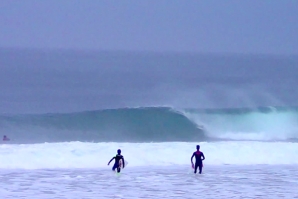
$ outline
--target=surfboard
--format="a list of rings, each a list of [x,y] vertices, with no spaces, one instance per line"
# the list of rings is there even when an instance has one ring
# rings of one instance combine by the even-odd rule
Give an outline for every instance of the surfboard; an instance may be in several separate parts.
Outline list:
[[[125,167],[123,168],[122,160],[120,160],[119,163],[120,168],[123,169],[125,168],[126,166],[127,168],[128,162],[125,160],[124,159]]]
[[[195,169],[194,164],[191,164],[192,169]],[[203,167],[203,162],[202,164],[202,169]]]

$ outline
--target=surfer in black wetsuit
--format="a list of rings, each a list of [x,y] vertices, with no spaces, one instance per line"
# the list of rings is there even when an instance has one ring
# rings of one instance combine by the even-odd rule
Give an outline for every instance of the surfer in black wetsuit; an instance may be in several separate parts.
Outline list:
[[[205,156],[204,156],[203,152],[200,151],[200,146],[198,145],[196,146],[197,150],[197,151],[194,152],[191,158],[192,167],[194,168],[194,172],[196,175],[197,171],[198,166],[199,168],[199,172],[201,175],[203,164],[203,160],[205,160]],[[196,159],[195,166],[193,163],[193,157],[197,158]]]
[[[112,158],[108,163],[108,165],[109,165],[111,161],[115,159],[115,162],[113,167],[112,169],[114,172],[116,168],[117,169],[117,173],[120,173],[122,165],[124,169],[125,165],[124,157],[121,155],[121,151],[119,148],[117,151],[117,155]]]
[[[3,141],[10,141],[10,140],[5,134],[3,137]]]

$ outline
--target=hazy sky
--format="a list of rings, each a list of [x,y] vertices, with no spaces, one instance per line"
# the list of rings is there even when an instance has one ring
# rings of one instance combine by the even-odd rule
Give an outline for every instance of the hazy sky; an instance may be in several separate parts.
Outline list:
[[[0,0],[0,47],[53,48],[112,50],[171,51],[212,52],[266,53],[285,54],[298,54],[298,0],[292,0],[125,0]]]

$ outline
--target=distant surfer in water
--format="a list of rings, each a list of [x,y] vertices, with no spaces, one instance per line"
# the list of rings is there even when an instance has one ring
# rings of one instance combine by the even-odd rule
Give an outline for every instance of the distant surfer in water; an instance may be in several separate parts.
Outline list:
[[[205,161],[205,157],[203,153],[203,152],[200,151],[200,146],[198,145],[196,146],[197,150],[197,151],[194,152],[191,158],[192,167],[194,168],[194,172],[196,175],[197,171],[198,166],[199,167],[199,171],[200,175],[202,173],[203,161],[204,159]],[[193,162],[193,157],[197,158],[196,159],[195,166]]]
[[[122,166],[124,168],[125,167],[125,163],[124,158],[121,154],[121,150],[119,149],[118,148],[116,156],[115,156],[108,162],[108,166],[109,165],[111,161],[115,159],[115,161],[114,165],[112,169],[114,172],[117,168],[117,173],[120,173],[121,169]]]
[[[10,140],[5,134],[3,137],[3,141],[10,141]]]

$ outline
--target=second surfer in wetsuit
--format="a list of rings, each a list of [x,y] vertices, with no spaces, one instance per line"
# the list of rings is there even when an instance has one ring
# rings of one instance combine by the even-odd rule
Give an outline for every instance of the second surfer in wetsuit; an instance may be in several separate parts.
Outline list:
[[[204,155],[202,151],[201,153],[200,149],[199,151],[200,147],[199,145],[196,146],[197,150],[197,151],[193,153],[192,157],[191,158],[192,167],[194,168],[194,172],[196,175],[197,171],[198,166],[199,168],[199,172],[201,175],[203,164],[203,160],[205,160],[205,156]],[[196,159],[195,166],[193,163],[193,157],[197,158]]]
[[[3,137],[3,141],[10,141],[10,140],[5,134]]]
[[[113,167],[112,169],[114,172],[116,168],[117,169],[117,173],[120,173],[121,169],[121,165],[122,166],[120,162],[121,159],[123,165],[123,169],[125,167],[125,163],[124,158],[121,154],[121,150],[119,148],[117,151],[117,155],[112,158],[108,163],[108,165],[109,165],[111,161],[115,159],[115,162]]]

